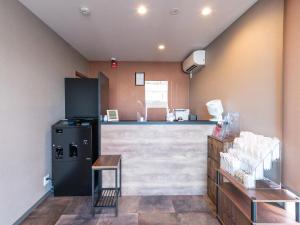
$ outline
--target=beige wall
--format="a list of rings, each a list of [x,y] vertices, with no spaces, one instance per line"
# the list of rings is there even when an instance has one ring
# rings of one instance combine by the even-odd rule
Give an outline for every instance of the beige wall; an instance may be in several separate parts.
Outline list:
[[[300,21],[300,1],[296,0],[287,0],[285,6],[285,24],[284,47],[284,150],[283,173],[284,182],[286,186],[299,193],[300,193],[300,140],[299,136],[300,120],[300,47],[300,27],[299,29]]]
[[[220,36],[207,47],[207,65],[197,74],[193,78],[190,83],[190,103],[192,110],[204,118],[208,117],[205,105],[207,101],[217,98],[221,99],[224,107],[226,111],[235,111],[240,112],[241,118],[241,128],[270,136],[275,135],[281,138],[282,134],[282,58],[283,26],[283,0],[261,0],[255,5]]]
[[[144,86],[135,86],[135,72],[145,72],[145,80],[167,80],[169,83],[169,108],[187,108],[189,100],[189,79],[187,75],[182,72],[180,63],[174,62],[119,62],[119,67],[113,70],[110,66],[110,62],[89,62],[89,75],[95,76],[100,71],[104,72],[109,77],[110,93],[109,99],[110,109],[119,109],[119,116],[121,120],[136,120],[136,113],[142,109],[137,103],[138,100],[145,101]],[[165,110],[150,110],[148,118],[151,120],[160,120],[165,119]]]
[[[0,120],[1,127],[0,132],[0,205],[0,224],[9,225],[13,223],[46,193],[49,188],[44,188],[42,182],[43,176],[51,172],[51,139],[50,126],[56,121],[64,117],[64,77],[73,75],[75,69],[83,72],[87,72],[87,61],[26,9],[16,0],[0,0],[0,26],[1,30],[0,41]]]

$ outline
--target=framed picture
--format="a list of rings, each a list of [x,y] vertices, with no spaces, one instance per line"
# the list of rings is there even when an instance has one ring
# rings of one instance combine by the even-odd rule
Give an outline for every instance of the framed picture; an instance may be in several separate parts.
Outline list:
[[[145,73],[143,72],[136,72],[135,75],[135,85],[138,86],[144,86],[145,84]]]
[[[107,110],[107,115],[108,121],[119,121],[118,110]]]

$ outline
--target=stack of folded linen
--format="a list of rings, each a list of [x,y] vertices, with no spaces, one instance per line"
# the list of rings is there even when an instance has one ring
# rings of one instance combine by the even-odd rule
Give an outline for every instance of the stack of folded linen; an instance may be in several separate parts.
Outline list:
[[[268,170],[272,167],[271,166],[272,161],[279,159],[280,155],[280,143],[279,139],[275,138],[265,137],[261,135],[257,135],[253,133],[249,132],[241,132],[240,137],[234,139],[233,148],[238,150],[240,152],[238,153],[243,153],[251,158],[255,160],[259,163],[263,160],[268,159],[264,164],[264,169]]]
[[[236,171],[240,170],[241,166],[241,162],[233,155],[228,153],[224,153],[220,152],[221,166],[222,169],[230,173],[230,174],[234,174]]]
[[[280,143],[277,138],[273,138],[265,137],[261,135],[256,135],[250,132],[241,132],[239,137],[234,139],[233,147],[229,149],[227,153],[220,153],[221,161],[221,168],[225,170],[231,174],[239,179],[243,184],[249,188],[252,188],[255,184],[255,180],[262,179],[264,178],[264,170],[270,170],[272,166],[272,161],[280,159]]]

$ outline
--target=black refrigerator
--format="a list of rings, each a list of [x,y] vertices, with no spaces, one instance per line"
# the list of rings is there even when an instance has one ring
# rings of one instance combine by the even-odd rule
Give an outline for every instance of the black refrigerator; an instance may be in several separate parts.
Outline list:
[[[101,144],[101,126],[100,126],[102,115],[106,114],[108,107],[108,98],[109,82],[107,77],[101,73],[97,79],[89,79],[65,78],[65,120],[59,121],[52,126],[52,178],[54,193],[55,196],[79,196],[91,194],[91,166],[101,152],[100,148]]]

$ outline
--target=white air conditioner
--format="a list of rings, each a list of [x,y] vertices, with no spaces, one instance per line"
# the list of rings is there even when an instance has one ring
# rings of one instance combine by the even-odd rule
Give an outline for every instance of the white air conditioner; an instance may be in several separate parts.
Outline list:
[[[190,74],[191,77],[193,73],[198,70],[205,65],[205,50],[198,50],[196,51],[195,51],[188,57],[184,60],[182,64],[183,70],[186,73]]]

